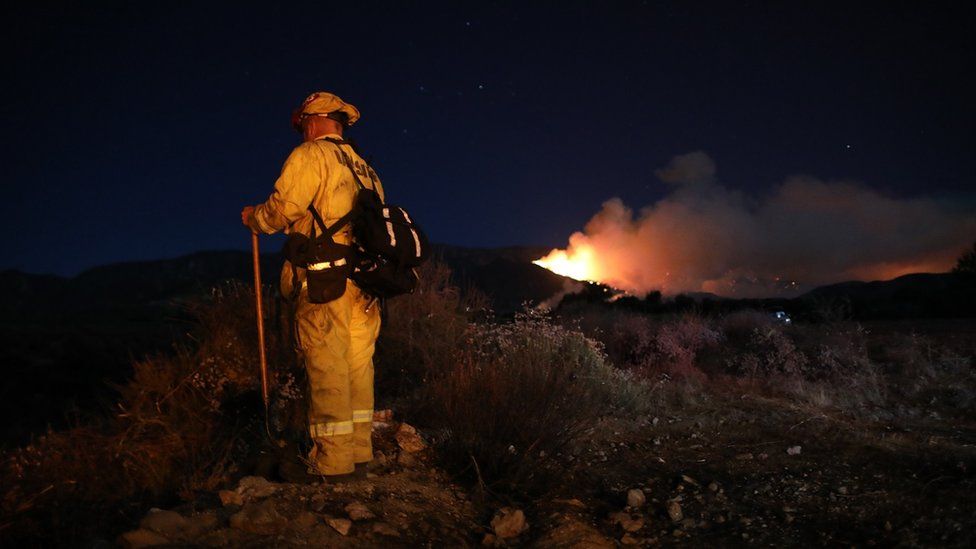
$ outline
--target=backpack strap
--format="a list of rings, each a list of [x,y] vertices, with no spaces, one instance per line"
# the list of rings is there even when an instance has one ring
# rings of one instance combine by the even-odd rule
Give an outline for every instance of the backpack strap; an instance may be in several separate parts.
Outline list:
[[[350,222],[353,216],[353,212],[352,210],[338,219],[331,227],[327,227],[319,213],[311,203],[308,208],[314,219],[315,223],[312,227],[312,231],[311,238],[314,240],[316,236],[315,233],[315,224],[318,224],[322,231],[322,235],[331,239],[344,226]]]

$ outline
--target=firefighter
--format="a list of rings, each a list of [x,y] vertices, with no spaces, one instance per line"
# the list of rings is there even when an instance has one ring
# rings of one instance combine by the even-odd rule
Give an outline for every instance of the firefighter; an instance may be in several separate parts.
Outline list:
[[[373,355],[380,328],[379,304],[347,279],[345,293],[335,301],[319,304],[309,302],[302,268],[295,269],[286,261],[281,276],[281,294],[288,296],[297,291],[296,338],[304,359],[309,385],[308,420],[312,446],[308,456],[308,473],[338,480],[349,476],[364,477],[366,464],[372,459],[371,435],[373,412]],[[360,112],[332,93],[318,92],[309,96],[293,114],[292,125],[303,135],[303,143],[294,149],[286,160],[269,199],[261,205],[244,207],[241,221],[255,232],[269,234],[280,231],[309,235],[314,221],[307,207],[313,204],[329,227],[352,209],[358,187],[346,163],[351,162],[364,183],[383,195],[381,183],[375,173],[349,144],[337,144],[326,139],[342,139],[344,130],[359,120]],[[352,244],[351,228],[347,225],[334,236],[335,243]],[[296,476],[283,470],[282,476]]]

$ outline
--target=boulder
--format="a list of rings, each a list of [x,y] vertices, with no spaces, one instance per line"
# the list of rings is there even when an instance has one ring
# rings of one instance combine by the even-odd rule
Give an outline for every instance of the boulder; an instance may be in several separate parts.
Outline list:
[[[244,502],[254,499],[259,499],[267,497],[278,491],[279,485],[270,482],[263,477],[253,476],[249,476],[241,479],[236,490],[236,491],[242,498]]]
[[[494,533],[499,539],[513,538],[518,536],[522,533],[527,530],[529,526],[527,522],[523,511],[519,509],[515,509],[508,507],[502,507],[494,516],[491,521],[491,526]]]
[[[349,519],[335,518],[328,518],[325,522],[337,532],[343,536],[347,536],[348,535],[352,525],[352,523]]]
[[[405,452],[412,453],[419,452],[425,449],[426,445],[415,428],[405,423],[402,423],[394,436],[400,448]]]

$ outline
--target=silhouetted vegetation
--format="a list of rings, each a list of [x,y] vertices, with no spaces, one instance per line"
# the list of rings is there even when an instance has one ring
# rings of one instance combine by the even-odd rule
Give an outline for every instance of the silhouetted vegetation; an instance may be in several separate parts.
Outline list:
[[[972,275],[976,275],[976,243],[975,241],[971,249],[967,251],[959,257],[953,271],[954,273]]]
[[[908,324],[862,323],[851,319],[858,304],[823,296],[808,302],[800,321],[787,325],[764,310],[705,299],[663,300],[659,294],[607,302],[608,289],[592,285],[581,295],[567,298],[554,314],[530,310],[503,321],[492,318],[485,296],[457,288],[446,265],[434,263],[425,266],[417,292],[390,302],[377,353],[377,408],[393,407],[397,417],[418,426],[433,443],[435,456],[446,469],[497,497],[523,500],[562,490],[567,479],[585,479],[596,458],[584,462],[582,450],[602,421],[647,421],[652,417],[721,417],[725,401],[749,399],[809,414],[858,421],[910,421],[928,415],[968,421],[976,419],[975,337],[971,326],[933,322]],[[5,451],[0,469],[0,535],[4,540],[65,545],[112,536],[135,523],[148,507],[206,498],[246,473],[260,471],[267,450],[258,383],[252,288],[230,283],[185,309],[197,322],[192,337],[174,351],[134,362],[131,379],[117,386],[118,399],[111,408],[68,429],[48,432],[22,448]],[[273,382],[272,429],[293,434],[303,432],[303,376],[293,349],[289,307],[269,295],[269,352]]]

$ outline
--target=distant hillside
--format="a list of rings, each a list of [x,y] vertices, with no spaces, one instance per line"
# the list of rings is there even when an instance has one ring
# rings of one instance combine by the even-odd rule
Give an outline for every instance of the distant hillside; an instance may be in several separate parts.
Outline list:
[[[204,294],[216,285],[231,280],[250,283],[253,277],[250,253],[241,251],[204,251],[172,259],[112,264],[93,268],[71,279],[45,275],[36,275],[13,271],[0,271],[0,320],[76,320],[78,315],[138,314],[135,309],[170,309],[173,300]],[[506,312],[519,308],[523,301],[539,302],[559,291],[565,278],[530,263],[548,251],[541,248],[515,247],[492,249],[478,249],[449,246],[434,246],[434,257],[449,264],[459,285],[476,287],[492,299],[496,309]],[[262,273],[265,284],[276,286],[282,262],[280,253],[262,254]]]
[[[853,317],[861,319],[882,319],[969,317],[976,316],[976,276],[948,273],[920,273],[905,275],[889,281],[857,282],[845,282],[817,288],[799,297],[795,301],[810,305],[833,302],[848,305]]]
[[[474,287],[487,294],[497,313],[506,314],[519,310],[525,302],[537,304],[560,292],[569,279],[533,264],[532,261],[545,255],[549,250],[545,248],[529,247],[514,247],[490,249],[478,249],[449,246],[436,246],[435,256],[450,266],[456,283],[462,287]]]

